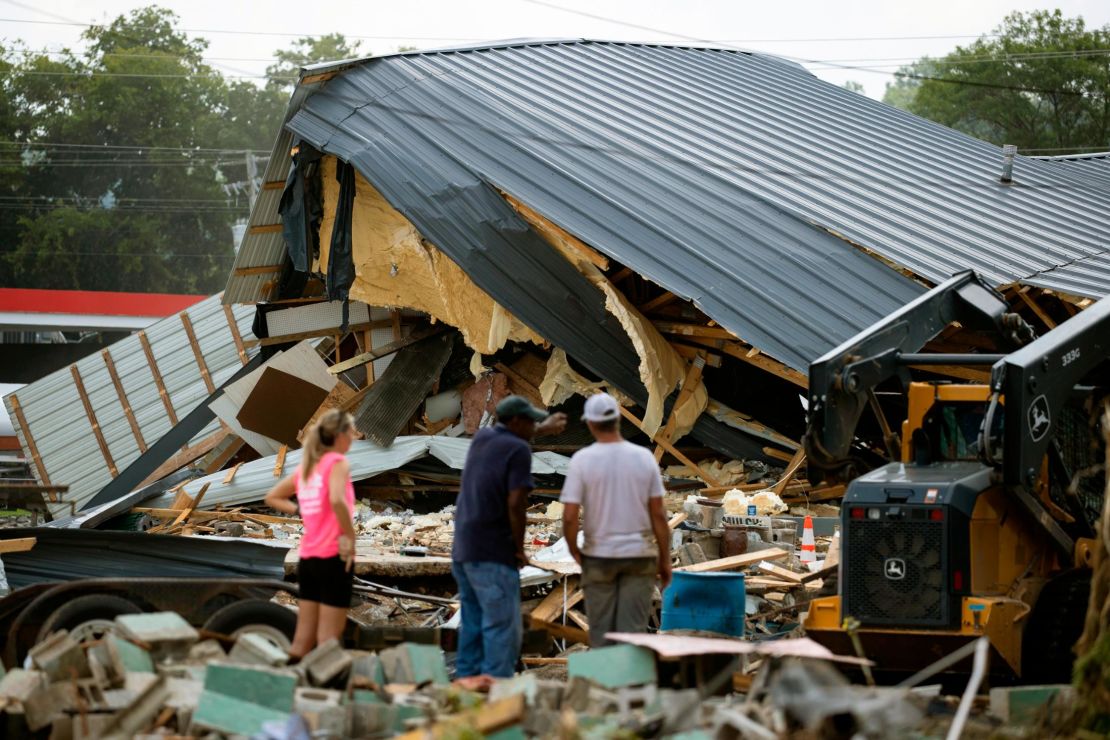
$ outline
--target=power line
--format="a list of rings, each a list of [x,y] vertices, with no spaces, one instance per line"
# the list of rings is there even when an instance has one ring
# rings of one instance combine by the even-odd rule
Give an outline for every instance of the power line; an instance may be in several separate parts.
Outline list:
[[[0,146],[65,148],[84,149],[140,150],[221,153],[243,154],[247,152],[260,153],[267,153],[271,150],[255,149],[227,148],[181,147],[134,145],[91,144],[64,142],[43,142],[37,141],[27,142],[8,140],[0,140]]]
[[[233,258],[233,255],[228,255],[197,253],[155,253],[145,252],[141,253],[95,252],[72,251],[66,250],[51,250],[46,252],[36,252],[35,256],[40,258],[55,255],[114,257],[153,257],[162,259],[169,258],[180,258],[184,257],[205,258],[220,260]],[[0,250],[0,255],[12,255],[17,254],[16,250]]]
[[[163,74],[159,73],[121,73],[78,70],[63,71],[17,70],[13,69],[8,72],[7,78],[26,76],[58,76],[81,77],[148,78],[187,79],[268,79],[294,81],[300,79],[295,76],[271,76],[264,74],[242,74],[230,75],[219,73],[210,74],[202,73]]]

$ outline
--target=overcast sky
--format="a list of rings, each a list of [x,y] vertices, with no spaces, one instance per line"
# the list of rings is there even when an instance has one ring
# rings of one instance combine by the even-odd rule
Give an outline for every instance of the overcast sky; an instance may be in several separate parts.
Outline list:
[[[1041,3],[1006,0],[927,0],[911,3],[888,0],[847,0],[837,3],[815,0],[686,0],[488,0],[480,3],[457,0],[404,0],[400,2],[323,2],[204,0],[164,0],[160,3],[180,15],[180,26],[210,40],[209,61],[227,74],[261,75],[275,49],[287,47],[297,36],[342,32],[350,37],[362,37],[362,52],[387,53],[401,45],[431,48],[488,40],[528,37],[579,37],[621,40],[664,41],[709,40],[798,59],[833,62],[807,65],[821,77],[838,84],[851,79],[864,85],[868,95],[879,98],[897,66],[926,54],[940,55],[995,27],[1011,11],[1053,7]],[[85,0],[0,0],[0,39],[21,39],[35,49],[80,48],[81,26],[66,23],[104,22],[143,4],[135,1],[99,0],[94,8]],[[1110,23],[1110,3],[1106,0],[1071,0],[1056,3],[1068,16],[1082,15],[1091,27]],[[870,68],[844,70],[835,65]]]

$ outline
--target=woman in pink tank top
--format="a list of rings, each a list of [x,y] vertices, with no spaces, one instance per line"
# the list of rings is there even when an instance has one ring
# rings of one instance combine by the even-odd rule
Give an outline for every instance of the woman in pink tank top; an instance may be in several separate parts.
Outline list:
[[[268,505],[287,514],[300,514],[303,524],[303,535],[299,547],[298,580],[300,594],[296,634],[289,653],[292,659],[300,659],[318,644],[333,638],[342,639],[352,594],[355,533],[353,522],[354,494],[349,465],[345,457],[354,439],[359,437],[352,415],[336,410],[327,411],[305,435],[301,464],[296,471],[276,485],[264,499]]]

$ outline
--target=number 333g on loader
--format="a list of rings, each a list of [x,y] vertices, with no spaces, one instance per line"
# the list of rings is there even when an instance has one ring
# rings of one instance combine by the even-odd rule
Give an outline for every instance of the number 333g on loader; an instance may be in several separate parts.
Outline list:
[[[805,624],[807,635],[842,653],[854,650],[848,626],[880,671],[917,671],[981,636],[990,638],[990,671],[997,681],[1069,682],[1073,647],[1081,632],[1090,588],[1090,547],[1105,485],[1098,419],[1110,385],[1110,298],[1103,299],[1038,338],[997,292],[972,271],[957,275],[811,364],[809,414],[805,445],[812,477],[851,479],[861,467],[859,460],[881,448],[891,462],[850,480],[842,508],[842,546],[836,595],[813,600]],[[954,322],[996,353],[939,354],[920,351]],[[919,376],[987,374],[989,385],[957,381],[914,381],[911,371]],[[887,408],[906,413],[899,433],[887,423]]]

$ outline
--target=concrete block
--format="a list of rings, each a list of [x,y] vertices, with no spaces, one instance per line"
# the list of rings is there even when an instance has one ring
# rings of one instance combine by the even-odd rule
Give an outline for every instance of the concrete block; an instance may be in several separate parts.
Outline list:
[[[71,687],[65,683],[55,683],[34,693],[22,702],[25,720],[30,730],[36,732],[50,725],[59,717],[64,716],[64,709],[69,704],[71,696]]]
[[[586,678],[607,689],[612,689],[656,683],[657,679],[655,657],[653,653],[645,648],[627,644],[620,644],[571,654],[568,658],[568,677],[579,677]]]
[[[1004,722],[1019,725],[1027,725],[1037,721],[1043,709],[1053,704],[1058,700],[1069,701],[1075,693],[1073,687],[1065,684],[1043,685],[994,688],[990,689],[990,712]]]
[[[149,651],[127,640],[114,635],[109,635],[105,641],[107,652],[112,662],[114,674],[121,678],[132,672],[149,673],[154,673],[154,664],[153,659]]]
[[[133,736],[149,727],[163,710],[168,691],[165,679],[159,675],[149,680],[144,676],[142,680],[147,684],[142,691],[133,694],[132,701],[124,708],[112,715],[111,721],[101,730],[100,737],[106,740],[130,740]]]
[[[61,681],[87,677],[91,675],[86,654],[79,644],[64,629],[54,633],[30,650],[28,655],[33,666],[43,671],[50,681]]]
[[[170,677],[166,679],[169,695],[166,702],[166,706],[179,710],[194,710],[199,703],[204,687],[203,681],[191,679]]]
[[[441,649],[437,646],[412,643],[404,643],[379,653],[387,682],[395,684],[414,684],[418,685],[426,683],[441,684],[449,683],[445,660]]]
[[[512,678],[499,680],[490,687],[488,699],[491,704],[518,694],[523,695],[526,703],[530,707],[535,705],[539,692],[539,683],[535,675],[531,673],[523,673]]]
[[[287,665],[290,656],[262,635],[255,633],[246,633],[239,637],[229,654],[228,658],[232,663],[252,665],[264,665],[276,667]]]
[[[189,649],[188,659],[190,662],[207,663],[215,661],[227,660],[228,655],[220,643],[213,639],[200,641]]]
[[[311,683],[317,686],[324,686],[332,681],[349,669],[352,663],[352,658],[342,648],[335,638],[319,645],[306,655],[299,664],[299,668],[304,671]]]
[[[36,693],[48,687],[48,682],[44,673],[38,670],[30,670],[15,668],[0,679],[0,698],[22,703]]]
[[[355,703],[372,704],[382,704],[386,703],[384,699],[375,692],[368,690],[359,690],[357,689],[350,692],[351,702]]]
[[[360,737],[385,736],[392,731],[397,722],[398,708],[393,705],[381,703],[354,702],[346,705],[347,715],[347,728],[350,737]]]
[[[293,710],[297,677],[294,672],[267,668],[214,664],[207,667],[203,692],[192,718],[192,729],[206,729],[227,734],[252,735],[261,732],[264,723],[278,721],[282,723]]]
[[[183,659],[187,657],[189,650],[199,639],[199,633],[177,613],[173,612],[119,615],[115,620],[123,635],[135,641],[149,646],[153,659],[159,662],[166,659]]]
[[[376,689],[386,684],[385,673],[381,661],[376,653],[361,651],[347,651],[353,660],[350,668],[347,687],[349,691],[356,689]]]
[[[338,691],[303,687],[296,689],[294,701],[294,711],[306,720],[313,734],[319,733],[331,737],[347,737],[347,710],[342,704],[343,694]]]

